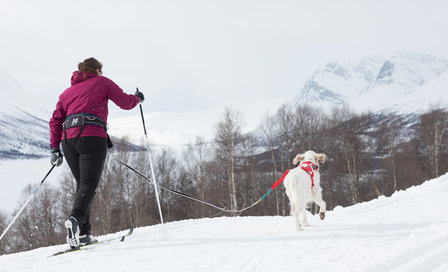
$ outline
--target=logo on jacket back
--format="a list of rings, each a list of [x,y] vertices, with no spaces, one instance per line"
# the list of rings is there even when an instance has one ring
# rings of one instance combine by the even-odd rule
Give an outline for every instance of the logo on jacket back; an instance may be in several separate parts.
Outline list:
[[[73,126],[78,124],[78,119],[80,118],[77,117],[75,118],[73,118],[72,121],[71,126]]]

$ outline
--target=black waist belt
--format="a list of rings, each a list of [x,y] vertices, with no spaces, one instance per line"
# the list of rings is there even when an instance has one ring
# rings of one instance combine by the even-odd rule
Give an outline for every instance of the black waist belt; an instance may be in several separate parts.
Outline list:
[[[82,127],[81,128],[76,138],[78,138],[81,134],[86,125],[94,125],[98,126],[103,127],[107,135],[107,125],[102,118],[99,117],[95,115],[83,113],[79,113],[81,114],[75,114],[68,116],[63,124],[63,128],[64,132],[65,140],[67,140],[67,135],[66,130],[70,128],[78,127]]]

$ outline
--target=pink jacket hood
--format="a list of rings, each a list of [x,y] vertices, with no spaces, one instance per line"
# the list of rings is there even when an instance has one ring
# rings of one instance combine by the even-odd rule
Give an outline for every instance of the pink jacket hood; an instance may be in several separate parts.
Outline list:
[[[93,77],[96,77],[97,75],[90,73],[86,73],[78,71],[74,71],[71,78],[71,85],[74,85],[81,82]]]

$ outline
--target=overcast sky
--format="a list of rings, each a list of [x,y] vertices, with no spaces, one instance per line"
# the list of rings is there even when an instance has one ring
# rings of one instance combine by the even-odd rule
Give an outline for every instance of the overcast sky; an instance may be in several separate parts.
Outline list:
[[[430,54],[448,59],[448,1],[417,0],[345,1],[329,0],[325,1],[201,0],[83,1],[38,0],[2,0],[0,10],[0,65],[28,90],[39,97],[37,101],[49,110],[55,105],[59,93],[68,87],[71,74],[83,59],[94,56],[104,63],[104,75],[112,79],[127,92],[134,92],[137,85],[150,101],[152,111],[168,112],[221,107],[228,105],[240,106],[251,101],[279,101],[294,97],[314,70],[327,62],[400,51]]]

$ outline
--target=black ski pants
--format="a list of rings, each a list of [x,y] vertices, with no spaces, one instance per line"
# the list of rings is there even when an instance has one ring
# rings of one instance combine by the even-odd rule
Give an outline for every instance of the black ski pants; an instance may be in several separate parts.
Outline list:
[[[66,160],[76,181],[77,187],[73,207],[70,216],[74,216],[78,220],[80,227],[80,235],[90,234],[90,229],[91,227],[89,219],[90,215],[90,208],[94,198],[98,184],[102,174],[107,153],[107,143],[105,138],[92,136],[87,136],[62,141],[62,146]]]

